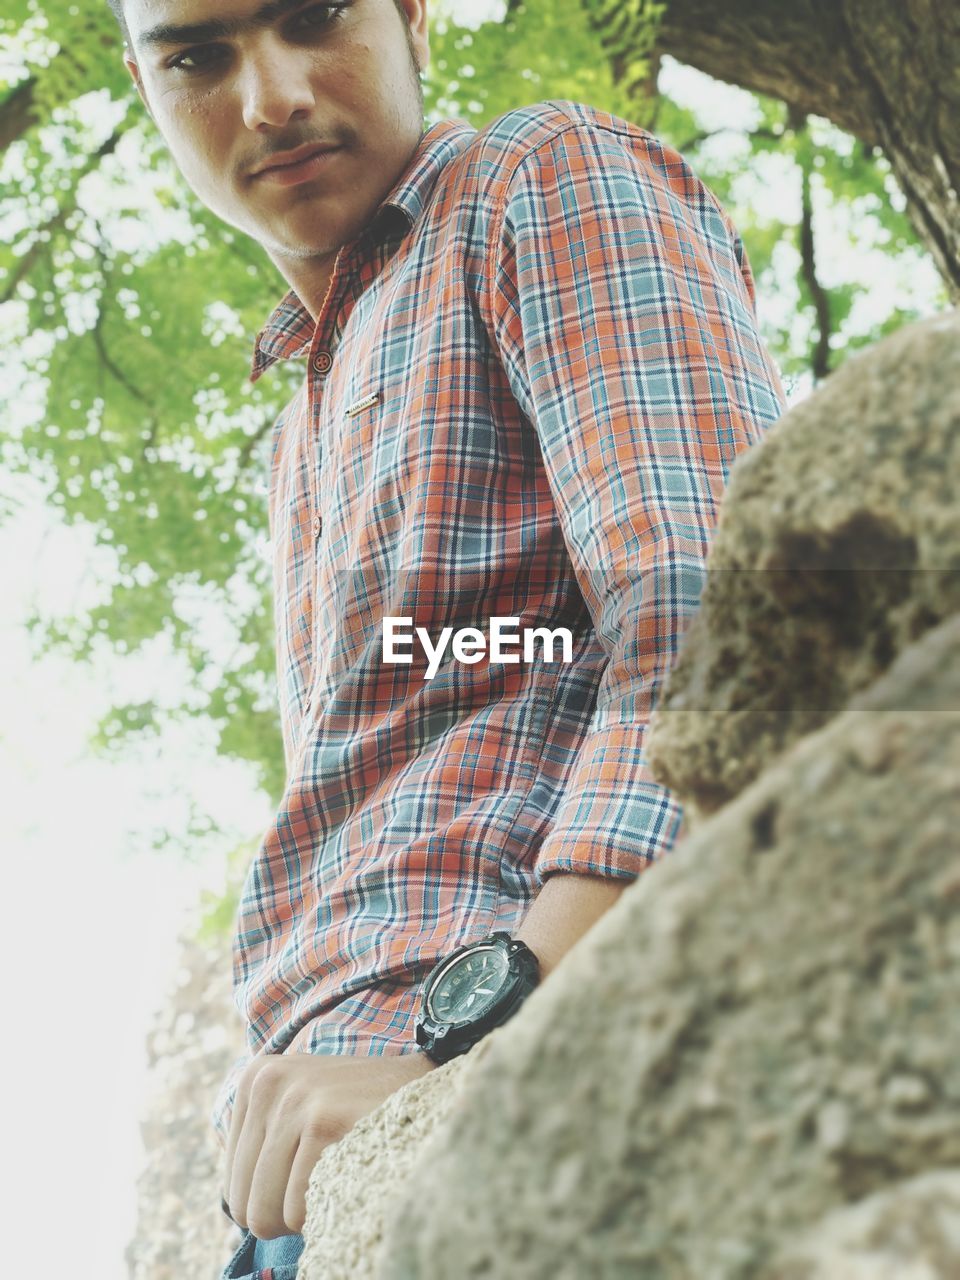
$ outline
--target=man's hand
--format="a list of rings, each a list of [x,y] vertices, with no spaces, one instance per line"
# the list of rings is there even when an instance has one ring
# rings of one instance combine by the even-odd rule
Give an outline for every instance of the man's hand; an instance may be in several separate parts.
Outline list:
[[[253,1058],[240,1079],[226,1147],[225,1200],[234,1221],[261,1239],[301,1232],[306,1218],[305,1200],[310,1174],[324,1148],[342,1138],[362,1116],[370,1112],[404,1084],[427,1073],[434,1065],[421,1053],[375,1057],[327,1056],[299,1052],[287,1055],[267,1054]]]

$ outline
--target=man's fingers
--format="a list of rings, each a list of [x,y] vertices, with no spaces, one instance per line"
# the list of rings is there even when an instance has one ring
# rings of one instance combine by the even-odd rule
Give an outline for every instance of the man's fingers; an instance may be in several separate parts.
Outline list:
[[[249,1090],[242,1079],[238,1087],[235,1098],[225,1151],[222,1198],[229,1201],[229,1196],[235,1153],[243,1126],[248,1106]]]
[[[259,1155],[265,1136],[265,1125],[255,1112],[246,1116],[239,1137],[233,1159],[226,1195],[233,1219],[239,1226],[253,1230],[248,1220],[248,1203],[251,1186]]]
[[[278,1132],[274,1127],[260,1146],[250,1185],[246,1208],[246,1225],[259,1239],[269,1239],[289,1233],[293,1230],[285,1220],[285,1197],[299,1139],[296,1130]],[[241,1150],[236,1167],[244,1156]]]
[[[291,1232],[298,1233],[302,1232],[306,1215],[306,1197],[311,1174],[326,1144],[311,1137],[309,1132],[303,1135],[293,1160],[283,1204],[283,1217]]]
[[[252,1062],[239,1081],[225,1153],[226,1177],[222,1193],[233,1221],[263,1239],[303,1230],[307,1187],[315,1164],[326,1147],[341,1140],[359,1118],[369,1112],[397,1088],[429,1071],[420,1055],[407,1055],[391,1061],[364,1058],[334,1059],[302,1053],[287,1055],[262,1055]]]

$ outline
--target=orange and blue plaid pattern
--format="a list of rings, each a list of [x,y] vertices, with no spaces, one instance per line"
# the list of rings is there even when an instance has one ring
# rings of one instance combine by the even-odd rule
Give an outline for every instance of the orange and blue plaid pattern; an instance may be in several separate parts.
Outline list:
[[[581,104],[555,100],[508,112],[478,133],[463,121],[442,121],[425,130],[410,165],[360,237],[341,249],[317,323],[290,292],[258,337],[252,377],[279,359],[307,357],[307,377],[274,428],[269,490],[279,691],[287,775],[285,795],[245,881],[234,944],[235,996],[248,1028],[248,1054],[236,1062],[220,1090],[213,1121],[225,1136],[238,1074],[252,1053],[294,1051],[362,1055],[414,1051],[413,1023],[423,978],[439,957],[467,939],[518,927],[544,876],[566,872],[632,878],[672,846],[681,820],[677,803],[651,776],[643,754],[647,721],[701,591],[704,561],[729,468],[784,409],[780,379],[757,331],[753,279],[738,236],[715,200],[679,154],[629,122]],[[409,666],[383,661],[383,619],[402,616],[437,638],[445,626],[485,628],[494,616],[572,633],[572,662],[445,662],[429,680],[416,644]]]

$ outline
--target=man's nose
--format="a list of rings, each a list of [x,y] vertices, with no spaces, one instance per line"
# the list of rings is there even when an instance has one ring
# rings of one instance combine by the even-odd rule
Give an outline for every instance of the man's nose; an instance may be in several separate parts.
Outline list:
[[[267,45],[255,54],[250,55],[243,70],[242,81],[243,120],[248,129],[260,130],[285,127],[291,120],[306,118],[316,103],[309,79],[308,70],[301,60]]]

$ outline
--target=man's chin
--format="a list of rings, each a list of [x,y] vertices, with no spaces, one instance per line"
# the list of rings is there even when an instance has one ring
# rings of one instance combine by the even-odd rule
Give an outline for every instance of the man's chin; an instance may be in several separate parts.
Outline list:
[[[340,248],[360,235],[367,220],[351,220],[329,216],[331,211],[318,207],[311,211],[303,209],[296,211],[297,216],[286,219],[277,218],[262,223],[254,236],[271,256],[280,255],[289,260],[294,261],[329,257],[336,254]]]
[[[280,239],[275,231],[270,236],[256,237],[261,245],[274,261],[280,259],[292,262],[302,262],[319,259],[327,259],[335,256],[347,239],[331,244],[328,240]]]

